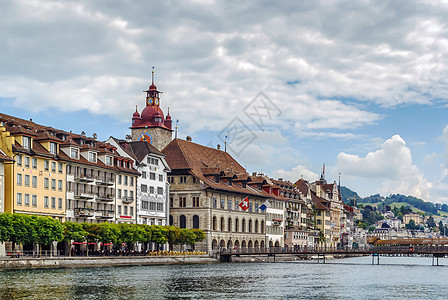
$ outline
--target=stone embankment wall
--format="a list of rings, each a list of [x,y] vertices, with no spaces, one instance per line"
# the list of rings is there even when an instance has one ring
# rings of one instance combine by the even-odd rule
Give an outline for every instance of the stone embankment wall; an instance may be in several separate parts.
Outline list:
[[[16,258],[0,259],[0,269],[18,269],[41,268],[68,268],[91,267],[108,267],[119,266],[142,265],[153,265],[176,264],[201,263],[215,263],[219,260],[205,256],[180,256],[176,257],[170,256],[172,257],[105,257],[65,258]]]

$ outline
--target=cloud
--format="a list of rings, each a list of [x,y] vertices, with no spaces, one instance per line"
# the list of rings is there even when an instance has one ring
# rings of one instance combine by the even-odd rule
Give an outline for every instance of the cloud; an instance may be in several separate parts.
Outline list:
[[[315,181],[319,179],[319,175],[316,173],[308,169],[306,166],[302,165],[296,165],[296,166],[288,170],[280,169],[275,170],[271,175],[275,178],[283,178],[284,180],[288,180],[294,183],[295,182],[303,177],[303,179],[304,179],[311,182]]]
[[[428,200],[430,197],[430,191],[433,185],[428,182],[418,168],[412,161],[412,157],[410,149],[406,146],[406,142],[398,135],[394,135],[383,143],[380,149],[373,152],[369,152],[365,157],[341,152],[337,158],[337,167],[341,170],[343,174],[352,177],[361,177],[369,180],[379,178],[383,180],[382,185],[378,192],[387,195],[391,193],[399,193],[414,196]]]

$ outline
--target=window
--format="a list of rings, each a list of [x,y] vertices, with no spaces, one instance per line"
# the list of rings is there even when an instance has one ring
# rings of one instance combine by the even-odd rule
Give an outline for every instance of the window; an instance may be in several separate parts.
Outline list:
[[[150,180],[155,180],[156,176],[155,177],[156,173],[150,172]]]
[[[23,136],[23,148],[28,149],[30,149],[31,143],[31,138],[29,137]]]
[[[174,203],[174,198],[172,197],[170,197],[170,207],[173,207]]]
[[[129,212],[130,210],[130,216],[133,217],[133,206],[130,206]]]
[[[142,178],[145,179],[147,178],[147,174],[146,176],[147,173],[144,171],[142,171]]]
[[[149,202],[147,201],[142,201],[142,210],[146,210],[147,211],[149,207]]]
[[[168,176],[168,182],[171,184],[175,183],[174,182],[174,177],[170,176],[169,178]]]
[[[147,186],[148,185],[141,184],[141,191],[145,193],[147,193],[147,189],[148,191]]]
[[[25,194],[24,201],[25,206],[28,206],[29,208],[30,204],[30,196],[29,194]]]
[[[44,178],[44,188],[47,189],[49,188],[49,179],[48,178]]]
[[[163,175],[161,174],[159,174],[159,181],[163,182]]]
[[[23,156],[19,155],[17,157],[16,155],[16,160],[17,166],[22,166],[22,157]]]
[[[126,190],[122,191],[124,192],[124,198],[128,198],[127,197],[128,193],[127,195],[128,191]]]
[[[77,149],[73,149],[72,147],[70,154],[71,152],[71,158],[76,159],[78,159],[79,150]]]
[[[154,165],[156,165],[157,167],[158,163],[158,159],[148,157],[147,160],[148,163]]]
[[[221,198],[220,204],[220,208],[223,209],[225,208],[225,199],[223,198]]]
[[[213,208],[217,208],[217,202],[216,198],[213,198]]]
[[[124,206],[124,215],[128,215],[128,210],[127,212],[128,208],[127,206]]]
[[[128,183],[128,176],[124,176],[124,185],[126,185],[127,187]]]
[[[50,197],[46,196],[44,198],[44,208],[49,208],[49,198]]]
[[[58,154],[57,153],[57,144],[53,142],[50,142],[50,153],[54,155]]]
[[[25,167],[29,168],[30,166],[30,157],[26,156],[25,155],[24,163]]]
[[[180,183],[186,183],[187,179],[187,177],[185,176],[181,176],[180,179]]]
[[[17,185],[21,186],[22,184],[22,174],[19,174],[18,172],[17,177]]]
[[[51,197],[51,208],[54,209],[56,208],[56,198],[55,197]]]
[[[58,198],[58,209],[62,209],[62,198]]]
[[[150,202],[149,205],[149,210],[151,211],[155,211],[156,209],[156,203],[154,202]]]
[[[117,208],[118,214],[119,215],[121,215],[121,205],[118,205],[118,210]]]
[[[30,185],[30,175],[25,175],[25,186],[29,187]]]
[[[134,197],[133,191],[130,191],[130,198],[133,199]]]
[[[118,184],[120,184],[121,186],[122,182],[122,175],[118,175]]]
[[[37,169],[37,163],[38,165],[37,158],[32,158],[32,167],[33,169]]]
[[[227,209],[230,210],[232,209],[232,200],[230,199],[228,199],[228,202]]]
[[[58,190],[61,191],[63,190],[63,181],[62,180],[58,180]]]
[[[59,173],[63,173],[63,163],[59,162],[58,165],[58,171]]]
[[[56,179],[51,179],[51,190],[56,190]]]
[[[186,207],[186,197],[179,197],[179,207]]]
[[[118,189],[118,193],[117,198],[120,199],[121,199],[122,192],[121,189]]]
[[[157,203],[157,211],[159,211],[163,212],[163,203]]]
[[[195,229],[199,229],[199,216],[195,215],[193,217],[193,228]]]
[[[44,167],[45,171],[49,171],[49,161],[46,160],[44,163]]]
[[[130,177],[129,184],[130,186],[134,186],[134,178],[132,177]]]
[[[113,160],[112,162],[112,157],[110,156],[106,156],[106,165],[112,166],[113,162],[112,164]]]
[[[163,187],[157,187],[157,194],[159,195],[163,195]]]
[[[32,195],[32,205],[33,207],[37,207],[37,195]]]
[[[193,176],[192,181],[193,179],[193,183],[195,183],[199,180],[197,178]]]
[[[56,171],[56,162],[51,162],[51,172],[55,173]]]
[[[193,207],[199,207],[199,197],[192,197],[193,203]]]
[[[90,162],[94,162],[94,164],[97,160],[96,153],[92,152],[90,152],[89,151],[88,156]]]
[[[150,188],[150,193],[153,194],[154,194],[155,190],[155,189],[152,185]]]
[[[181,215],[180,218],[179,223],[179,227],[182,228],[186,228],[186,219],[185,215]]]
[[[17,197],[16,202],[18,206],[21,206],[22,204],[22,195],[21,193],[17,193]]]

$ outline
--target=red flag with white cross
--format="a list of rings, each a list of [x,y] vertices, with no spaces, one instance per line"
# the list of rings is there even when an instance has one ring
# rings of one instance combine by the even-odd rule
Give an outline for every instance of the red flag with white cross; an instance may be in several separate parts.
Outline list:
[[[238,206],[245,211],[249,209],[249,200],[247,196],[242,202],[240,202]]]

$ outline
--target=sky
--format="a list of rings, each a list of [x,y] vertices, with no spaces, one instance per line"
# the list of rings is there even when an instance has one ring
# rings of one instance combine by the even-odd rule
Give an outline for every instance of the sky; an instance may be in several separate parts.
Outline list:
[[[214,147],[227,143],[227,150],[250,172],[262,172],[272,178],[316,180],[324,170],[327,181],[341,180],[341,184],[365,196],[379,193],[384,196],[397,193],[415,196],[427,201],[448,203],[448,16],[448,0],[416,1],[337,1],[223,1],[203,0],[181,1],[94,1],[0,0],[0,112],[68,131],[94,133],[103,141],[111,136],[122,138],[128,133],[132,115],[137,106],[140,112],[145,104],[145,91],[151,83],[151,69],[155,66],[155,82],[161,93],[161,107],[178,121],[178,138],[191,136],[194,142]]]

